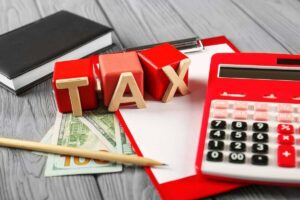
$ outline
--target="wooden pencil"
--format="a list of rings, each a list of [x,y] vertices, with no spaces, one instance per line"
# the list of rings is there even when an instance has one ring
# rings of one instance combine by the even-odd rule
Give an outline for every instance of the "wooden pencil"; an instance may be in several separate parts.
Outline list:
[[[133,155],[127,155],[116,153],[99,151],[95,151],[77,148],[62,146],[46,144],[35,142],[15,139],[3,138],[0,137],[0,147],[4,147],[22,149],[26,150],[42,152],[47,153],[63,155],[75,156],[94,159],[127,164],[132,164],[142,166],[155,166],[166,165],[162,163],[149,158],[141,157]]]

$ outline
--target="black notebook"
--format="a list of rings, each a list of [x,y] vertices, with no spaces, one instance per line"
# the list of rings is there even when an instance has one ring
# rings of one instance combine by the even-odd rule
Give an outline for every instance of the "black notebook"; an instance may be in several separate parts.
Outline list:
[[[14,93],[19,94],[38,83],[52,75],[55,61],[78,59],[105,47],[112,45],[112,37],[111,33],[112,29],[87,19],[65,11],[61,11],[54,14],[4,34],[0,36],[0,84]]]

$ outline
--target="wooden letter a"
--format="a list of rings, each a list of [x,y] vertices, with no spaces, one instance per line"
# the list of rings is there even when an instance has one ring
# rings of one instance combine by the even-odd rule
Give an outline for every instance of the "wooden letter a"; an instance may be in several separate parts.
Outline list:
[[[181,61],[178,68],[177,73],[174,70],[170,65],[163,67],[162,69],[169,79],[170,81],[170,83],[162,99],[163,102],[167,102],[171,101],[177,90],[177,88],[182,95],[185,95],[189,93],[189,90],[183,79],[184,79],[191,61],[188,58]]]
[[[109,105],[108,110],[111,112],[117,111],[121,103],[128,103],[135,102],[138,108],[145,108],[145,102],[136,82],[132,73],[130,72],[125,72],[120,74],[119,80]],[[132,96],[125,96],[124,94],[127,87],[128,86],[130,91],[131,91]]]
[[[85,86],[89,85],[88,77],[78,77],[80,78],[76,78],[62,79],[56,80],[56,85],[57,89],[68,89],[72,110],[74,116],[82,116],[82,109],[81,104],[78,87]]]

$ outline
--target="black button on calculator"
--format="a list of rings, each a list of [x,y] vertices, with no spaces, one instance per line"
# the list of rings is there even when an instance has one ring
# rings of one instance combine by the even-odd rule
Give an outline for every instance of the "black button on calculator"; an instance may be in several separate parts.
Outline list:
[[[230,151],[245,152],[246,150],[246,144],[241,142],[232,142],[230,145]]]
[[[254,123],[253,124],[253,128],[252,126],[253,130],[253,131],[262,132],[268,132],[269,128],[268,124],[266,123],[256,122]]]
[[[229,162],[234,163],[245,163],[245,155],[242,153],[230,153],[229,158]]]
[[[207,154],[207,159],[208,161],[212,161],[219,162],[223,160],[223,154],[221,152],[215,151],[209,151]]]
[[[219,130],[211,130],[210,133],[210,138],[213,139],[217,139],[221,140],[225,139],[225,131]]]
[[[232,122],[231,126],[233,130],[246,130],[247,128],[247,123],[245,122],[239,121],[235,121],[233,122]]]
[[[230,136],[231,140],[238,141],[245,141],[247,136],[245,132],[233,131]]]
[[[256,142],[268,142],[268,135],[264,133],[253,133],[252,140]]]
[[[268,157],[264,155],[253,155],[251,161],[253,165],[268,165]]]
[[[252,152],[255,153],[268,153],[268,145],[260,143],[254,143],[252,146]]]
[[[226,122],[221,120],[213,120],[211,123],[211,128],[214,129],[225,129],[226,127]]]
[[[224,142],[215,140],[211,140],[210,142],[209,140],[208,147],[209,149],[214,150],[223,150],[224,148]]]

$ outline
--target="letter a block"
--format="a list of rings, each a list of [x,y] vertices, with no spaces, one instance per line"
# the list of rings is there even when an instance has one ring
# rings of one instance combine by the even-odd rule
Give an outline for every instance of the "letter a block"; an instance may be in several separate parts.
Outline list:
[[[96,109],[97,105],[96,85],[94,76],[93,71],[93,67],[90,59],[82,59],[80,60],[66,61],[60,62],[56,62],[54,70],[52,84],[56,100],[57,106],[59,111],[65,113],[69,112],[73,112],[73,116],[82,116],[82,110]]]
[[[171,45],[167,43],[145,50],[138,53],[144,70],[145,76],[145,89],[154,99],[164,101],[162,102],[167,102],[171,100],[177,91],[183,95],[186,95],[189,91],[187,86],[188,82],[188,67],[190,63],[190,59]]]
[[[104,105],[109,107],[109,111],[116,111],[121,103],[136,103],[137,107],[141,108],[145,107],[144,102],[143,96],[144,92],[144,73],[136,52],[128,52],[124,53],[106,54],[99,56],[100,74],[101,86],[103,94]]]

